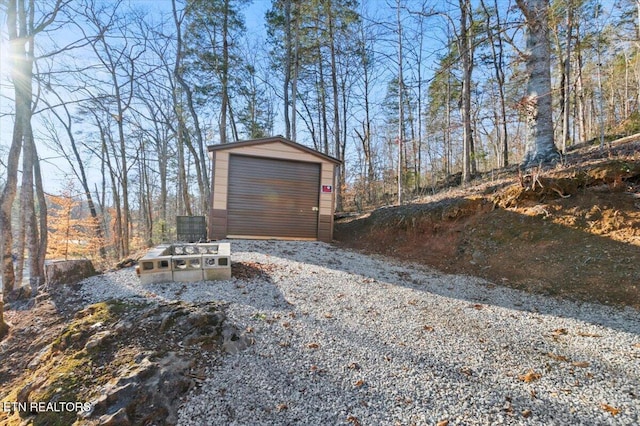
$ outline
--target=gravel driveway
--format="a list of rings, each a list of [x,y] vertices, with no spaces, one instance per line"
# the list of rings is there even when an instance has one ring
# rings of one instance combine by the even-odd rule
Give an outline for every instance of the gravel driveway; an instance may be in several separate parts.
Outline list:
[[[402,264],[383,258],[365,255],[314,242],[232,241],[232,261],[260,263],[269,276],[248,281],[205,282],[189,284],[186,290],[174,284],[156,284],[142,288],[129,270],[117,276],[118,285],[108,290],[83,288],[95,300],[153,293],[159,297],[191,301],[216,299],[230,302],[228,316],[254,337],[255,345],[222,358],[219,365],[211,367],[202,388],[190,395],[180,410],[180,425],[336,425],[363,425],[510,424],[571,425],[640,424],[640,320],[638,312],[530,295],[467,276],[443,275],[417,265]]]

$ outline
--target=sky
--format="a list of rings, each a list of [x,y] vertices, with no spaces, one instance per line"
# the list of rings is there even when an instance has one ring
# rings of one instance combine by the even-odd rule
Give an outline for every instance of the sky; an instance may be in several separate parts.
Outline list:
[[[60,159],[56,153],[46,148],[45,144],[39,143],[38,147],[40,155],[43,159],[42,165],[44,169],[46,190],[53,193],[58,192],[68,178],[63,171],[68,170],[66,163]],[[13,109],[11,100],[13,88],[8,81],[8,74],[9,70],[7,56],[5,14],[0,10],[0,21],[2,28],[0,35],[0,112],[5,113]],[[265,12],[271,7],[271,0],[254,0],[244,9],[247,31],[252,37],[264,40],[266,36],[264,21]],[[392,11],[396,0],[361,0],[368,13],[378,19],[393,20]],[[12,136],[12,117],[0,115],[0,159],[4,160]],[[169,14],[171,10],[171,0],[124,0],[133,4],[151,8],[159,13]],[[436,25],[430,24],[427,29],[430,33],[430,41],[433,45],[431,49],[436,53],[442,44],[442,29]],[[512,6],[515,0],[500,0],[500,3],[506,7]],[[284,126],[276,124],[275,133],[284,133]],[[605,10],[610,10],[613,3],[609,1],[603,1]],[[386,89],[386,86],[380,86],[380,97]],[[453,8],[457,2],[451,0],[447,3]],[[34,119],[35,131],[39,131],[36,118]],[[445,3],[441,1],[436,2],[441,5]],[[4,176],[0,176],[1,183]]]
[[[7,43],[6,14],[0,8],[0,23],[2,27],[0,33],[0,162],[5,163],[13,132],[13,118],[6,113],[13,110],[13,93],[14,89],[9,79],[10,67],[8,41]],[[36,141],[43,171],[45,191],[49,193],[58,193],[65,185],[71,174],[69,167],[65,160],[38,140],[36,135]],[[266,38],[266,30],[264,24],[264,15],[271,5],[271,0],[255,0],[244,9],[247,31],[260,38]],[[141,4],[162,13],[171,13],[171,0],[128,0],[134,4]],[[33,122],[36,134],[41,130],[38,124],[38,120],[34,117]],[[101,180],[101,176],[93,176],[96,183]],[[5,176],[0,175],[0,185],[4,182]],[[4,173],[4,167],[0,167],[0,173]],[[36,42],[40,41],[37,37]]]

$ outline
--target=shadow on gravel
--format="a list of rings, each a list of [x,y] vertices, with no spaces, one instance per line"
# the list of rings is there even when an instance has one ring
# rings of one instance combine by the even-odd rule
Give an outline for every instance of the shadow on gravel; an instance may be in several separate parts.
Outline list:
[[[581,301],[568,300],[555,295],[534,294],[493,283],[481,278],[464,276],[465,283],[460,283],[462,276],[442,273],[415,263],[403,263],[387,257],[366,254],[319,242],[256,241],[254,251],[266,253],[283,258],[357,275],[374,280],[476,304],[492,305],[508,309],[577,319],[586,323],[603,326],[640,336],[640,315],[636,309],[628,307],[622,308]]]

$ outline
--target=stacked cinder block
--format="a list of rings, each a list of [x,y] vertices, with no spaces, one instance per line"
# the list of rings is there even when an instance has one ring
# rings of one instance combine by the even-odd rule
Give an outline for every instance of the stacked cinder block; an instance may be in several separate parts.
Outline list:
[[[148,252],[144,257],[139,260],[139,265],[137,269],[142,284],[170,281],[187,282],[206,280],[223,280],[231,278],[230,243],[206,243],[202,244],[185,244],[163,245],[157,247]]]
[[[203,278],[206,280],[226,280],[231,278],[230,243],[219,243],[216,254],[212,252],[202,255]]]
[[[171,253],[171,246],[167,245],[160,245],[151,250],[142,258],[139,261],[137,272],[140,277],[142,284],[156,283],[157,282],[173,281]]]

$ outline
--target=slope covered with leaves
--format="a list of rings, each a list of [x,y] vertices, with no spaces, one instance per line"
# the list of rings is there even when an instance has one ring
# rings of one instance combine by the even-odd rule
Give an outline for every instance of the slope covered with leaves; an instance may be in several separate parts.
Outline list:
[[[441,271],[482,276],[496,283],[538,293],[640,308],[640,178],[640,140],[621,140],[604,150],[591,146],[579,146],[569,152],[561,166],[544,170],[531,170],[524,174],[514,168],[477,181],[471,186],[449,190],[407,205],[381,208],[358,217],[339,221],[336,226],[335,238],[343,245],[429,265]]]

